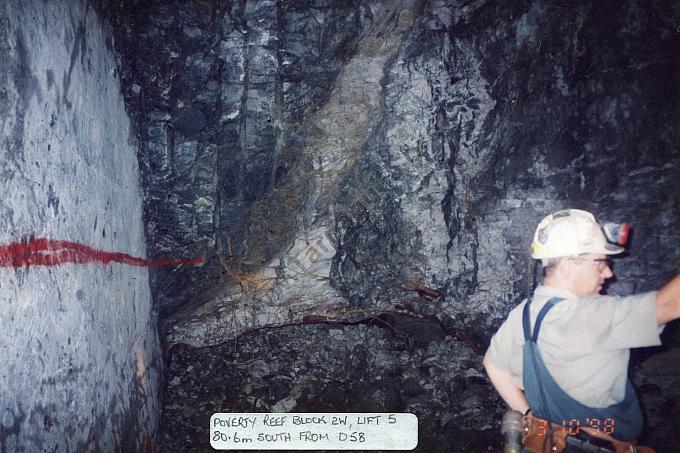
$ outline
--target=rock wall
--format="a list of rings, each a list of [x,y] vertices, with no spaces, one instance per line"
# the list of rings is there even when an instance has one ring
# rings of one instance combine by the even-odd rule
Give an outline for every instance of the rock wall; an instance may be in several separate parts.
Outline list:
[[[629,257],[621,261],[620,278],[609,290],[621,293],[656,287],[670,272],[649,278],[640,274],[659,258],[643,252],[653,243],[675,243],[667,224],[679,214],[671,188],[679,156],[674,145],[672,78],[674,31],[662,14],[665,5],[629,3],[614,15],[594,5],[548,7],[537,1],[504,5],[482,2],[200,2],[182,4],[130,1],[111,13],[118,24],[128,105],[139,131],[150,254],[182,253],[207,257],[205,267],[156,272],[154,285],[160,307],[177,341],[211,345],[251,328],[341,311],[349,318],[352,310],[381,311],[411,298],[404,290],[418,284],[444,294],[438,316],[448,322],[455,316],[479,318],[483,327],[496,323],[525,292],[527,234],[545,213],[567,206],[590,209],[604,219],[627,220],[638,228]],[[257,289],[267,301],[250,313],[237,300],[253,302],[247,287]],[[227,318],[244,320],[227,330],[218,328]],[[213,328],[201,327],[217,316]],[[291,303],[296,314],[289,320]]]
[[[421,425],[423,450],[438,445],[472,449],[495,442],[502,405],[481,375],[481,356],[492,333],[527,292],[528,245],[535,225],[545,214],[568,206],[591,210],[601,219],[633,223],[635,231],[629,253],[616,262],[617,278],[606,291],[623,295],[659,287],[676,269],[680,239],[672,228],[680,219],[677,184],[680,159],[676,80],[678,47],[677,12],[667,2],[627,0],[613,9],[597,2],[573,4],[526,0],[516,2],[423,0],[146,2],[126,0],[108,9],[120,39],[126,100],[139,136],[150,255],[177,253],[208,258],[205,267],[154,272],[153,292],[160,309],[171,365],[168,411],[195,415],[165,432],[168,449],[200,447],[212,408],[260,412],[288,406],[300,411],[332,407],[327,382],[369,366],[372,385],[350,379],[341,381],[351,395],[382,392],[375,407],[412,411],[429,421]],[[326,351],[323,345],[339,336],[383,339],[370,345],[336,344],[349,358],[328,370],[306,364],[307,374],[288,374],[296,359],[274,359],[279,350]],[[643,396],[677,412],[679,405],[667,371],[645,367]],[[671,422],[645,405],[650,427],[664,427]],[[679,345],[677,324],[664,333],[667,346]],[[657,446],[674,445],[672,432],[650,438]],[[337,400],[338,411],[359,407],[353,401]],[[238,366],[244,359],[279,365]],[[226,358],[227,367],[210,365],[213,356]],[[275,342],[275,348],[252,346],[252,342]],[[228,384],[241,386],[224,395],[218,392]]]
[[[107,255],[103,252],[124,253],[138,258],[146,255],[138,168],[129,119],[125,111],[113,49],[112,31],[92,6],[83,1],[52,2],[8,0],[0,4],[0,194],[0,400],[0,452],[73,451],[147,451],[157,430],[159,413],[158,379],[161,365],[156,320],[152,313],[148,269],[115,262],[122,255]]]

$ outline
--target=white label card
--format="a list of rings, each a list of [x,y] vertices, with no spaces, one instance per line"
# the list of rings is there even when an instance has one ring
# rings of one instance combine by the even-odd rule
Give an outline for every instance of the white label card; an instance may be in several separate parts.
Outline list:
[[[389,450],[412,450],[418,445],[418,419],[414,414],[408,413],[214,413],[210,420],[210,443],[213,448],[219,450]]]

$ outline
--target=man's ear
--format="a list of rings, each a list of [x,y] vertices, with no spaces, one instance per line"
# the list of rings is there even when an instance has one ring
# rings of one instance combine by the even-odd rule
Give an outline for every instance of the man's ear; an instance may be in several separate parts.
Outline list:
[[[562,259],[557,263],[555,271],[558,272],[561,277],[566,278],[570,278],[574,271],[574,261],[569,259]]]

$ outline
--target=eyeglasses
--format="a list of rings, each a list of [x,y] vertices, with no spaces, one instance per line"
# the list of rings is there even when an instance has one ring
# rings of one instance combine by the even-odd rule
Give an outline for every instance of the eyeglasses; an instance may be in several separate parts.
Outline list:
[[[576,257],[574,258],[570,258],[571,260],[578,261],[584,261],[593,262],[597,266],[598,270],[604,270],[607,266],[611,269],[613,264],[611,260],[608,258],[598,258],[596,259],[580,257]]]

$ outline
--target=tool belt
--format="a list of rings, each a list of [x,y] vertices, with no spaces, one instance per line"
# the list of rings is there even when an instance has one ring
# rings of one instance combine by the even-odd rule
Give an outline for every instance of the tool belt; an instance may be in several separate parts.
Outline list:
[[[522,440],[524,453],[546,453],[559,452],[570,453],[574,452],[619,453],[656,453],[651,447],[640,446],[634,441],[622,441],[614,439],[609,435],[590,427],[580,427],[574,430],[552,423],[529,414],[522,418],[523,434]]]

